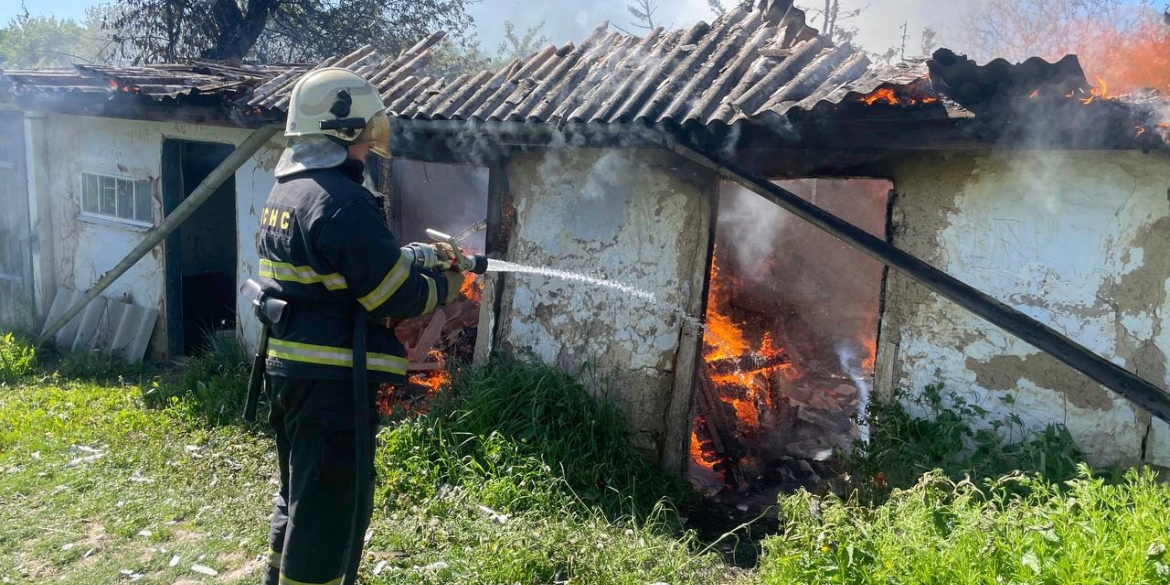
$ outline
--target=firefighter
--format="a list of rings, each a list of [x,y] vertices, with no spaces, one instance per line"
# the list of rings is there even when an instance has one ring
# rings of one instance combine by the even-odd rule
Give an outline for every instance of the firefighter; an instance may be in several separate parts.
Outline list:
[[[288,304],[279,323],[266,323],[267,343],[264,378],[272,407],[270,417],[277,441],[280,485],[271,522],[268,565],[263,581],[265,585],[337,584],[360,556],[360,538],[349,553],[351,533],[364,534],[372,512],[372,489],[365,501],[355,501],[355,483],[360,472],[373,482],[373,457],[357,467],[355,445],[357,431],[367,433],[372,444],[376,420],[371,414],[368,428],[356,429],[352,367],[355,311],[363,311],[374,317],[404,318],[427,314],[455,299],[464,280],[460,272],[419,270],[411,260],[425,244],[402,249],[388,228],[376,198],[363,186],[365,158],[369,152],[389,160],[390,124],[376,87],[347,69],[325,68],[307,73],[292,90],[285,136],[289,139],[274,171],[277,181],[261,213],[258,246],[262,295]],[[404,349],[391,330],[373,325],[366,328],[370,413],[380,383],[404,383],[407,366]],[[449,245],[426,246],[426,253],[441,258],[453,257]],[[360,527],[353,527],[355,506]]]

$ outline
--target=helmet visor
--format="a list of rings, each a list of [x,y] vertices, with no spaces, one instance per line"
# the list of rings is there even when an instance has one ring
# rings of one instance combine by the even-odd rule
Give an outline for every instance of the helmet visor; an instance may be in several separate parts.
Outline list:
[[[392,154],[390,146],[391,136],[390,120],[385,110],[381,110],[371,119],[367,123],[364,129],[354,142],[370,144],[372,152],[382,158],[388,160],[392,158]]]

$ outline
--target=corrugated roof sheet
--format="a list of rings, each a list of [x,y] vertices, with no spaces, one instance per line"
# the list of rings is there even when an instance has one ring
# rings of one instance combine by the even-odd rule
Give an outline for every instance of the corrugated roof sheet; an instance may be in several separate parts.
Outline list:
[[[328,60],[312,68],[304,67],[291,68],[256,88],[247,103],[248,108],[254,110],[272,110],[287,111],[291,90],[303,74],[313,69],[328,67],[342,67],[350,69],[370,80],[385,97],[393,92],[404,93],[419,82],[416,76],[430,57],[430,50],[445,37],[445,33],[435,32],[398,56],[386,58],[381,56],[370,46],[363,47],[347,55]],[[436,79],[424,78],[426,84],[441,82]],[[406,82],[408,78],[416,81]]]
[[[560,124],[641,122],[709,125],[782,118],[793,110],[809,110],[871,93],[882,87],[915,87],[916,92],[937,102],[926,81],[927,70],[924,64],[874,68],[864,53],[846,44],[834,46],[805,23],[805,14],[788,1],[762,0],[756,7],[730,10],[712,24],[700,23],[687,30],[666,31],[657,28],[642,38],[610,31],[606,22],[578,45],[552,46],[498,70],[462,76],[449,83],[428,78],[403,77],[396,86],[383,89],[388,106],[406,118],[421,120],[474,120]]]
[[[119,94],[129,94],[159,101],[199,95],[220,97],[228,100],[239,99],[248,94],[253,87],[289,69],[289,66],[270,66],[236,67],[210,62],[196,62],[182,65],[167,64],[129,67],[78,65],[71,69],[17,70],[4,71],[3,76],[16,100],[33,99],[46,96],[93,95],[113,97]]]

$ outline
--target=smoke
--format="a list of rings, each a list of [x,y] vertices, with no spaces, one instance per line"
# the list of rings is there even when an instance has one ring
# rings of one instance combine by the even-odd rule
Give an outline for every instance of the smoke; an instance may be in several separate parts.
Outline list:
[[[734,234],[732,248],[739,266],[748,269],[743,271],[746,279],[754,284],[771,277],[766,271],[757,269],[758,265],[781,254],[779,235],[785,232],[791,222],[796,221],[794,216],[767,200],[731,183],[723,183],[721,201],[718,217],[718,229],[725,233]]]

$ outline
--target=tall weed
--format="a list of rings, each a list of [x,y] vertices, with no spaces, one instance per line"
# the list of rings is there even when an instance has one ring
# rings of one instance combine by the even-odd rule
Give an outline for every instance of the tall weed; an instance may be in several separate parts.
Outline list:
[[[246,351],[241,341],[235,338],[209,337],[210,342],[205,352],[192,358],[180,377],[155,380],[143,396],[148,406],[175,409],[194,421],[214,425],[222,425],[236,422],[243,409],[246,396],[250,365]]]
[[[25,342],[17,337],[12,333],[7,333],[0,337],[0,383],[5,384],[13,383],[31,374],[36,363],[36,349],[34,345]]]
[[[1051,424],[1038,432],[1027,430],[1022,419],[1016,413],[994,419],[990,411],[940,384],[929,385],[920,394],[912,395],[899,389],[889,398],[874,401],[869,407],[866,418],[871,430],[868,443],[858,443],[847,462],[862,496],[879,501],[893,489],[914,486],[923,474],[939,468],[949,478],[994,478],[1017,471],[1036,473],[1052,481],[1060,482],[1076,477],[1078,466],[1084,461],[1082,453],[1064,425]],[[1014,401],[1010,394],[999,398],[1009,408]],[[927,415],[914,417],[908,406]]]
[[[476,490],[483,499],[511,510],[534,509],[557,510],[569,505],[599,508],[611,516],[633,515],[646,518],[662,498],[681,501],[687,492],[680,481],[663,475],[652,460],[632,447],[626,422],[615,406],[603,400],[595,400],[578,382],[553,368],[501,358],[458,375],[431,413],[421,419],[405,422],[385,432],[380,453],[385,489],[414,498],[432,497],[443,485],[457,485]]]

